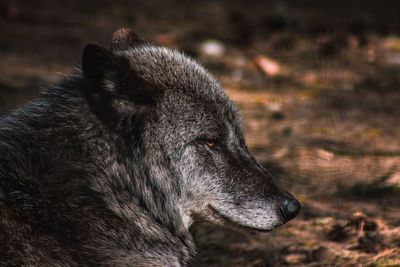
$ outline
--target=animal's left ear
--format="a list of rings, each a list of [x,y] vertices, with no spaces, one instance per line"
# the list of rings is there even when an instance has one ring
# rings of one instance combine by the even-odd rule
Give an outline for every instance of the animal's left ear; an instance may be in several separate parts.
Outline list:
[[[82,69],[83,77],[86,83],[83,92],[93,113],[102,121],[109,125],[114,124],[121,115],[125,112],[123,108],[124,106],[120,104],[124,97],[118,89],[118,80],[120,83],[123,79],[124,64],[128,66],[128,62],[124,63],[124,59],[115,55],[107,49],[96,44],[89,44],[84,49],[82,57]]]
[[[95,44],[88,44],[83,52],[82,61],[82,67],[83,77],[86,83],[84,90],[85,96],[91,109],[97,116],[101,120],[109,125],[114,125],[130,114],[139,114],[149,108],[154,102],[156,97],[159,93],[141,79],[140,75],[136,73],[132,70],[128,59],[122,55],[119,55],[105,48]]]
[[[136,34],[136,33],[129,29],[125,28],[122,28],[114,32],[110,49],[113,51],[123,51],[136,46],[147,43],[146,42],[146,41]]]
[[[107,49],[96,44],[90,44],[85,47],[83,52],[82,61],[82,68],[83,74],[85,79],[93,85],[98,85],[97,83],[104,81],[106,77],[107,73],[113,73],[117,71],[118,66],[116,57],[109,51]]]

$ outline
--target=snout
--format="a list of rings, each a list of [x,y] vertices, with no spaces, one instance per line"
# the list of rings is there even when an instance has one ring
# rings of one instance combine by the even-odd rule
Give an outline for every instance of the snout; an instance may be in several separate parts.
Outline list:
[[[287,196],[282,202],[281,207],[280,205],[280,210],[282,214],[282,216],[285,222],[287,222],[296,217],[299,212],[301,209],[301,205],[299,201],[295,198],[292,196]]]

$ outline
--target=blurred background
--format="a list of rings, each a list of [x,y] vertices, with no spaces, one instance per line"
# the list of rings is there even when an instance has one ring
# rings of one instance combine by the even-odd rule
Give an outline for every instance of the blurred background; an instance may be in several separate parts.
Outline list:
[[[249,148],[259,161],[269,169],[276,179],[299,198],[305,207],[294,221],[268,234],[244,233],[215,226],[194,226],[193,231],[198,241],[198,254],[191,266],[400,266],[400,12],[400,0],[357,0],[235,1],[176,1],[130,1],[126,0],[108,1],[0,0],[0,115],[23,105],[52,83],[61,79],[80,65],[82,49],[89,41],[108,45],[113,31],[122,27],[129,27],[150,41],[183,51],[205,65],[224,85],[226,92],[239,107]]]

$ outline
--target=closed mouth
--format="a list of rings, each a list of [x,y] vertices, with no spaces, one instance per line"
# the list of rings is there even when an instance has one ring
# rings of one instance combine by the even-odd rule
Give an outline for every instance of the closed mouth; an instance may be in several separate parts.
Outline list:
[[[259,232],[269,232],[273,230],[274,229],[264,229],[256,228],[249,226],[241,224],[224,215],[211,205],[208,205],[208,207],[213,217],[214,217],[219,221],[228,226],[233,226],[233,227],[242,229],[254,231]]]

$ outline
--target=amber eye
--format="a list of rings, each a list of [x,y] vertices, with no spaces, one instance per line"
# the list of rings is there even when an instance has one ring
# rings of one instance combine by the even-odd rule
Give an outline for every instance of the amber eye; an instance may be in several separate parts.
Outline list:
[[[206,143],[209,148],[211,148],[211,149],[216,147],[216,144],[215,143],[211,141],[207,141]]]

